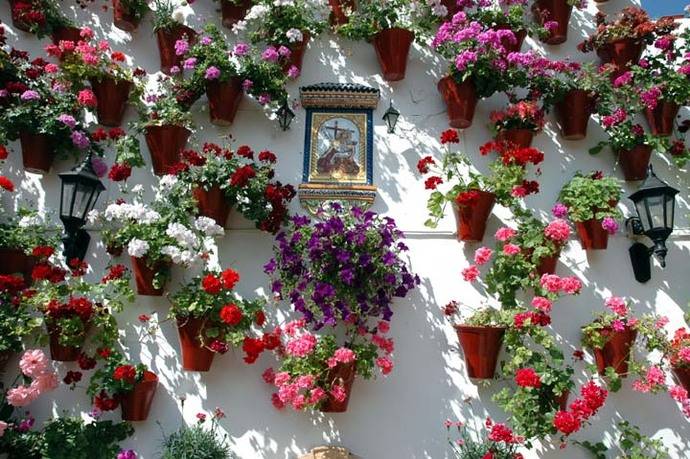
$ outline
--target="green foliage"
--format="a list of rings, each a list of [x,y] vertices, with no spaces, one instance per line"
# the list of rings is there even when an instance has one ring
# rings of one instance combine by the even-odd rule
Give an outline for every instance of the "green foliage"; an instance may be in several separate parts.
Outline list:
[[[236,457],[232,453],[226,441],[226,437],[219,439],[215,429],[207,430],[198,424],[191,427],[183,426],[177,431],[166,437],[163,443],[162,459],[230,459]]]
[[[449,438],[449,443],[454,455],[458,459],[483,459],[487,458],[498,459],[515,459],[518,455],[517,451],[519,446],[518,442],[512,443],[491,441],[484,431],[480,438],[476,439],[471,435],[467,427],[461,423],[451,423],[447,423],[449,432],[453,424],[457,426],[459,437],[455,441]]]
[[[26,253],[30,253],[32,249],[38,246],[48,246],[55,247],[58,243],[58,239],[57,234],[53,232],[39,215],[37,211],[26,209],[19,209],[16,215],[7,219],[5,222],[0,223],[0,248],[19,249]],[[0,215],[3,215],[3,210],[0,206]]]
[[[294,41],[289,38],[288,32],[295,29],[303,33],[308,32],[314,38],[325,29],[325,15],[319,11],[315,3],[303,0],[280,4],[276,4],[273,0],[257,0],[256,4],[246,17],[248,34],[253,43],[264,43],[276,46],[282,45],[289,47]]]
[[[350,39],[371,41],[377,34],[383,30],[394,28],[400,28],[412,31],[419,42],[424,42],[435,25],[441,19],[433,15],[429,6],[425,4],[416,4],[416,8],[412,7],[411,2],[404,0],[362,0],[358,2],[358,7],[352,14],[348,15],[348,22],[338,27],[336,32]]]
[[[141,20],[144,16],[150,9],[147,0],[120,0],[120,4],[122,9],[130,15],[133,19],[137,21]]]
[[[19,279],[19,282],[14,284],[10,281],[0,280],[0,353],[13,352],[19,352],[22,348],[22,339],[30,334],[39,327],[40,321],[36,318],[32,316],[29,310],[24,303],[17,301],[22,294],[23,280]]]
[[[115,350],[111,350],[110,354],[106,359],[104,365],[96,370],[91,377],[87,393],[93,398],[103,391],[111,397],[115,398],[119,396],[124,395],[134,390],[136,384],[144,379],[144,374],[149,368],[142,363],[135,365],[130,364],[123,354]],[[116,369],[123,366],[130,366],[134,368],[135,372],[135,377],[133,381],[129,381],[125,379],[115,379],[114,376]]]
[[[574,222],[581,222],[593,219],[601,220],[606,217],[620,219],[622,214],[616,207],[621,195],[621,188],[618,180],[612,177],[600,176],[594,174],[584,175],[579,172],[561,189],[559,201],[568,207],[569,215]]]
[[[174,3],[170,0],[153,0],[153,15],[152,24],[154,33],[159,30],[171,29],[181,24],[173,16],[175,9]]]
[[[638,427],[631,424],[624,419],[617,424],[620,431],[620,435],[614,445],[609,449],[603,442],[593,443],[588,441],[574,442],[585,449],[596,459],[607,459],[606,451],[614,451],[615,456],[610,457],[617,459],[665,459],[670,458],[669,452],[660,439],[653,439],[646,436],[641,433]]]

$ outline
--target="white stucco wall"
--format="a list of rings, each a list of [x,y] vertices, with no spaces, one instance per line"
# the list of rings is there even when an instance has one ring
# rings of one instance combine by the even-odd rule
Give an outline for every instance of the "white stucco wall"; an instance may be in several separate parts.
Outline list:
[[[298,97],[298,86],[326,81],[362,83],[381,88],[382,101],[375,115],[374,181],[380,192],[373,209],[395,218],[400,228],[408,233],[412,268],[423,279],[419,290],[403,301],[397,301],[391,332],[396,341],[395,370],[389,377],[373,381],[356,381],[348,413],[329,415],[275,411],[270,402],[271,388],[261,380],[260,374],[271,362],[268,354],[253,366],[243,364],[240,351],[217,357],[209,374],[181,372],[177,332],[172,322],[163,323],[155,341],[138,344],[138,314],[153,314],[163,321],[169,307],[166,298],[139,297],[118,319],[127,353],[146,362],[159,376],[161,381],[148,422],[136,423],[136,434],[124,443],[145,458],[157,457],[164,432],[170,432],[184,422],[193,423],[196,412],[222,407],[228,415],[221,424],[241,458],[291,458],[321,444],[342,444],[364,459],[443,458],[448,450],[443,420],[456,418],[479,425],[487,415],[501,422],[506,415],[489,400],[502,383],[477,386],[468,380],[455,334],[438,309],[452,298],[476,307],[484,298],[459,276],[477,245],[456,242],[453,218],[449,214],[435,232],[424,228],[426,193],[416,171],[417,160],[428,153],[440,158],[439,134],[447,127],[445,108],[435,86],[446,66],[429,50],[415,46],[410,56],[406,80],[390,84],[381,79],[372,46],[324,34],[309,45],[301,78],[289,88],[292,97]],[[560,275],[576,274],[586,285],[581,295],[560,301],[554,308],[552,329],[566,354],[579,347],[579,329],[612,293],[633,298],[637,312],[655,311],[670,316],[669,331],[682,325],[682,309],[690,299],[688,259],[690,248],[688,176],[657,154],[653,160],[657,174],[682,191],[678,198],[677,230],[669,242],[668,269],[653,268],[652,280],[643,286],[634,281],[627,253],[629,242],[622,233],[611,239],[608,250],[586,254],[574,239],[562,254],[557,271]],[[204,97],[193,109],[198,126],[194,141],[221,141],[219,137],[231,133],[239,143],[273,151],[278,155],[278,179],[296,185],[301,181],[305,112],[300,110],[290,132],[281,133],[275,122],[267,120],[253,100],[245,98],[232,128],[218,128],[208,124]],[[640,426],[644,433],[662,435],[674,458],[690,457],[690,426],[676,405],[667,397],[634,393],[628,381],[619,393],[612,394],[594,425],[574,437],[596,441],[614,434],[613,425],[623,417]],[[546,129],[533,144],[545,152],[541,193],[526,200],[530,207],[547,216],[561,187],[577,169],[614,171],[613,154],[606,152],[592,158],[586,151],[605,135],[592,120],[587,140],[574,142],[560,140],[552,114]],[[221,264],[240,270],[239,293],[249,296],[266,292],[267,280],[260,267],[271,257],[272,238],[255,230],[233,215],[229,231],[219,243]],[[88,22],[98,37],[105,37],[130,57],[131,63],[153,72],[158,71],[158,54],[148,19],[132,36],[112,27],[111,12],[100,11],[101,0],[85,10],[65,1],[66,14]],[[24,173],[17,144],[5,170],[20,188],[11,205],[30,202],[56,214],[59,181],[55,173],[71,167],[71,162],[56,163],[53,173],[42,177]],[[38,420],[64,413],[76,415],[91,409],[82,387],[73,393],[63,386],[29,407]],[[585,60],[595,59],[594,54],[582,55],[574,46],[593,29],[591,19],[598,6],[592,2],[586,12],[574,12],[566,44],[546,48],[528,38],[524,50],[531,45],[554,56]],[[478,146],[491,137],[486,126],[490,111],[505,104],[503,96],[480,102],[473,126],[462,135],[462,145],[479,170],[486,170],[487,160],[479,155]],[[206,21],[221,21],[214,1],[197,1],[189,11],[188,23],[199,30]],[[556,445],[545,444],[524,455],[529,458],[586,458],[585,452],[573,446],[561,451]],[[9,28],[9,43],[38,55],[46,41]],[[381,119],[391,96],[402,115],[395,135],[388,135]],[[98,273],[109,259],[95,232],[88,259]],[[131,182],[150,185],[154,178],[148,167],[135,172]],[[497,208],[490,220],[487,236],[500,226],[507,213]],[[625,0],[612,0],[598,8],[613,13],[628,4]],[[176,271],[170,290],[193,274]],[[9,24],[9,3],[1,2],[0,19]],[[117,188],[111,183],[100,204],[116,196]],[[588,378],[578,363],[575,376],[578,385]],[[289,309],[286,305],[281,312],[270,311],[269,318],[282,317]],[[62,377],[73,364],[56,364]],[[629,215],[631,203],[624,199],[621,205]],[[183,413],[177,399],[187,397]],[[624,184],[626,195],[634,190],[634,185]],[[296,199],[290,211],[302,211]],[[119,420],[119,411],[105,415]],[[130,108],[127,121],[135,116]]]

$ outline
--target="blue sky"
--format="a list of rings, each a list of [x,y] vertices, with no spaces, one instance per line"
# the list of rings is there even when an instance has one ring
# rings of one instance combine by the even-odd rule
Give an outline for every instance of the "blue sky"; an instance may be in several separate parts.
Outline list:
[[[641,3],[643,8],[647,10],[651,17],[655,17],[674,14],[683,14],[685,6],[690,3],[690,0],[642,0]]]

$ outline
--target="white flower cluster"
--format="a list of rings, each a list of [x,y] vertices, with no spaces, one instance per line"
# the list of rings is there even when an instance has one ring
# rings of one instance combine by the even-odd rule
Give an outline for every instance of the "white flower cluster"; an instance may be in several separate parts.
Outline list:
[[[255,20],[261,18],[271,11],[269,6],[263,5],[254,5],[248,12],[245,18],[244,22]]]
[[[17,223],[20,228],[28,228],[43,225],[43,220],[40,216],[36,214],[31,215],[27,215],[22,217]]]
[[[448,10],[446,6],[441,3],[441,0],[427,0],[427,5],[431,8],[433,16],[434,15],[442,18],[448,15]]]
[[[133,257],[138,258],[143,257],[148,252],[150,247],[148,242],[136,238],[129,241],[127,248],[128,254]]]
[[[296,3],[295,2],[294,0],[274,0],[273,4],[275,7],[286,6],[292,6]]]
[[[220,236],[224,235],[224,230],[221,226],[216,224],[215,220],[211,218],[203,216],[199,216],[195,222],[195,228],[204,233],[205,236],[209,237]]]
[[[174,175],[167,174],[162,177],[159,182],[158,192],[159,196],[164,196],[168,193],[172,191],[174,187],[178,184],[178,178]]]
[[[174,222],[169,224],[166,230],[166,235],[167,235],[175,240],[179,246],[185,249],[194,249],[200,245],[199,239],[193,231],[180,223]]]
[[[105,219],[110,221],[115,220],[119,220],[121,221],[130,219],[142,224],[151,224],[159,220],[161,217],[159,213],[140,203],[131,204],[125,203],[115,203],[109,205],[105,210],[103,215]]]
[[[181,250],[180,248],[173,246],[164,246],[161,250],[161,254],[165,255],[170,257],[171,261],[175,264],[180,265],[191,265],[197,262],[199,258],[198,252],[193,252],[189,250]]]
[[[303,36],[302,32],[298,29],[294,28],[287,30],[286,35],[290,43],[302,42],[303,40]]]

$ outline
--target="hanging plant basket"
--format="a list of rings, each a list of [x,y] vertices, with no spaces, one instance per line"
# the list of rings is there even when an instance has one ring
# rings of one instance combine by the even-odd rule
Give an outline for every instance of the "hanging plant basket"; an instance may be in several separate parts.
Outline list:
[[[607,247],[609,233],[601,227],[601,220],[593,219],[575,223],[576,230],[578,234],[583,249],[588,250],[605,250]]]
[[[195,187],[192,191],[194,197],[197,201],[200,215],[214,219],[219,226],[224,228],[231,210],[231,206],[227,199],[223,190],[219,186],[214,186],[207,190],[202,187]]]
[[[476,93],[475,86],[472,80],[468,79],[459,84],[452,76],[446,76],[439,81],[437,87],[442,96],[446,106],[450,126],[454,128],[463,129],[471,127],[478,99]]]
[[[494,206],[496,197],[493,193],[478,190],[474,190],[479,193],[479,199],[471,205],[466,205],[459,207],[454,203],[453,208],[456,219],[458,238],[459,241],[473,241],[478,242],[483,239],[486,228],[487,221]]]
[[[22,274],[25,282],[30,284],[31,280],[31,273],[36,262],[36,258],[30,255],[25,254],[22,250],[10,248],[0,248],[0,275]]]
[[[400,28],[383,29],[373,37],[373,43],[383,76],[386,81],[399,81],[405,78],[407,64],[410,47],[414,39],[414,33],[408,30]]]
[[[158,376],[152,372],[148,370],[144,372],[143,379],[135,385],[133,390],[125,394],[120,397],[121,413],[122,420],[127,421],[143,421],[147,420],[157,387],[158,383]]]
[[[514,145],[519,148],[527,148],[531,146],[533,139],[535,134],[533,130],[527,129],[506,129],[498,132],[496,139],[500,141],[508,142]]]
[[[162,125],[160,126],[147,126],[145,129],[145,138],[151,157],[153,167],[155,174],[160,176],[165,174],[169,168],[179,162],[181,153],[184,149],[191,134],[189,130],[183,126],[173,125]]]
[[[81,33],[81,29],[77,27],[67,26],[61,26],[52,31],[51,37],[53,44],[58,45],[62,41],[71,41],[75,43],[75,44],[81,40],[82,40]]]
[[[244,94],[242,87],[242,80],[236,76],[227,81],[212,80],[206,83],[206,91],[209,104],[210,123],[220,126],[230,126],[233,122]]]
[[[590,117],[594,109],[594,99],[587,91],[576,89],[571,89],[562,100],[556,104],[555,110],[561,130],[561,138],[568,140],[581,140],[585,138],[587,133],[587,128]]]
[[[116,127],[121,125],[126,107],[133,84],[131,81],[123,80],[117,80],[111,77],[105,77],[100,80],[94,79],[90,80],[91,87],[96,97],[97,103],[97,118],[100,125],[111,127]]]
[[[617,154],[618,160],[624,175],[626,181],[638,181],[646,178],[652,152],[652,147],[645,145],[638,145],[630,150],[619,150]]]
[[[172,67],[181,65],[182,60],[182,56],[177,56],[175,52],[175,42],[182,39],[186,36],[191,46],[195,43],[197,34],[194,30],[189,27],[182,24],[178,24],[170,29],[160,29],[156,31],[156,36],[158,45],[161,69],[162,72],[169,75]]]
[[[238,2],[235,2],[227,0],[221,0],[221,4],[222,24],[228,28],[232,28],[234,24],[244,19],[247,13],[252,6],[252,0],[242,0]]]
[[[614,79],[631,69],[630,66],[637,63],[641,56],[643,49],[642,43],[638,40],[631,38],[623,38],[606,44],[596,49],[597,54],[601,60],[602,64],[612,63],[616,65],[617,69],[612,72],[611,78]]]
[[[676,379],[680,385],[688,391],[690,391],[690,368],[672,367],[672,371]]]
[[[127,32],[132,32],[137,29],[140,22],[140,18],[138,18],[123,6],[121,0],[112,0],[113,18],[113,23],[115,27]]]
[[[303,40],[298,43],[293,43],[289,45],[291,52],[289,57],[283,65],[283,71],[286,72],[293,66],[295,66],[301,74],[303,63],[304,55],[306,51],[306,48],[310,40],[311,36],[308,31],[302,31]]]
[[[44,134],[37,134],[20,132],[19,136],[22,153],[23,165],[26,171],[39,174],[48,174],[54,161],[55,153],[51,145],[52,143],[50,137]]]
[[[21,18],[21,11],[17,9],[17,4],[27,3],[26,0],[9,0],[10,7],[11,11],[11,18],[13,26],[17,29],[26,32],[30,32],[32,27]]]
[[[81,353],[81,346],[67,346],[60,344],[59,339],[60,331],[59,327],[48,325],[47,329],[49,337],[49,347],[52,360],[56,361],[71,362],[77,361],[79,356]]]
[[[613,367],[616,373],[624,377],[628,372],[629,360],[632,346],[636,339],[638,330],[627,328],[623,331],[618,331],[608,328],[600,331],[607,339],[606,344],[600,349],[594,349],[595,359],[598,371],[600,375],[604,375],[607,367]]]
[[[546,44],[555,45],[564,43],[567,39],[568,28],[573,6],[568,4],[567,0],[537,0],[533,5],[533,13],[536,21],[542,25],[547,22],[554,21],[558,24],[555,29],[550,31],[549,37],[541,40]]]
[[[164,264],[160,264],[153,268],[150,268],[145,257],[139,258],[135,257],[131,257],[131,262],[137,288],[137,294],[145,296],[162,296],[164,288],[155,288],[153,285],[154,278],[157,273],[170,268]]]
[[[331,9],[330,18],[330,24],[333,26],[337,26],[342,25],[347,23],[349,19],[347,11],[354,11],[356,7],[354,0],[328,0]]]
[[[344,400],[340,401],[335,400],[330,393],[327,396],[320,408],[320,412],[333,413],[342,413],[347,411],[347,409],[356,373],[355,361],[347,363],[339,363],[329,371],[327,378],[327,386],[340,385],[345,389],[345,396]]]
[[[506,328],[501,327],[454,325],[464,354],[468,377],[478,379],[494,379],[496,366]]]
[[[678,104],[671,102],[660,100],[654,110],[645,109],[645,117],[650,128],[651,134],[658,136],[670,136],[673,132],[676,117],[678,114],[680,107]]]
[[[205,372],[209,371],[216,353],[206,347],[200,340],[200,336],[203,330],[205,319],[201,318],[188,317],[186,318],[177,318],[178,331],[182,354],[183,368],[186,371],[190,371]]]

